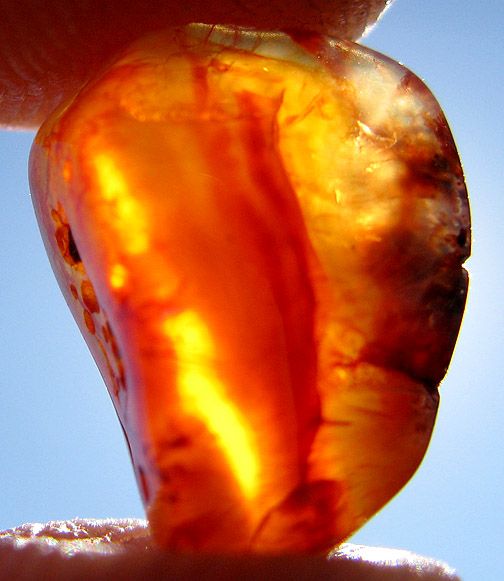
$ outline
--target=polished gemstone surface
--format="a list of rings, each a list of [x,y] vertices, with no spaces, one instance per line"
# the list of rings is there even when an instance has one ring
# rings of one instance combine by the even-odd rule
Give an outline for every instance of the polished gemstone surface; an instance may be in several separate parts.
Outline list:
[[[31,182],[38,219],[56,277],[107,384],[129,444],[135,472],[155,539],[164,547],[177,550],[281,552],[318,552],[346,538],[387,502],[412,476],[427,448],[438,404],[437,386],[448,367],[463,312],[468,279],[461,265],[469,253],[469,212],[461,167],[447,123],[436,101],[418,78],[391,60],[355,44],[317,36],[258,33],[242,29],[193,25],[142,39],[46,122],[36,138],[31,157]]]

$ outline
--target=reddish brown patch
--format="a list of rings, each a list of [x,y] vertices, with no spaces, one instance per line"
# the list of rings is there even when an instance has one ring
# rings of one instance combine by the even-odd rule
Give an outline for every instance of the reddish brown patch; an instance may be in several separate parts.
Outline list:
[[[90,333],[94,335],[96,332],[95,324],[93,320],[93,318],[91,314],[88,310],[84,310],[84,319],[86,326]]]
[[[100,313],[100,308],[95,292],[94,288],[92,284],[89,280],[83,280],[81,284],[81,294],[83,302],[87,309],[92,313]]]

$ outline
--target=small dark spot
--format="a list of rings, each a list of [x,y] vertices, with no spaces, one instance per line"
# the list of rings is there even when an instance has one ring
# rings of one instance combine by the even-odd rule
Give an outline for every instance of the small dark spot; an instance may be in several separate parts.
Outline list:
[[[75,300],[79,299],[78,298],[78,292],[74,284],[70,284],[69,288],[72,295]]]
[[[82,260],[76,244],[73,235],[72,231],[69,227],[68,230],[68,248],[69,254],[72,259],[75,263],[79,263],[83,261]]]
[[[462,247],[465,247],[467,240],[467,230],[464,228],[462,228],[457,236],[456,240],[458,245]]]
[[[181,448],[189,446],[191,442],[189,437],[182,435],[168,441],[167,443],[167,447],[172,448]]]
[[[82,262],[70,228],[67,224],[63,224],[56,229],[55,236],[58,248],[63,258],[69,265],[74,267],[80,265]]]
[[[450,165],[448,161],[444,156],[437,154],[435,154],[432,160],[432,166],[435,171],[442,172],[446,172],[450,169]]]

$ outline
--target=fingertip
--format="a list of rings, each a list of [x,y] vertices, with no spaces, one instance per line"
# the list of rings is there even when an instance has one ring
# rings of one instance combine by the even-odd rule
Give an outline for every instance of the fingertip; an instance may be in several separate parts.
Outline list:
[[[45,524],[29,524],[0,533],[0,581],[37,581],[43,579],[71,581],[85,579],[142,581],[149,579],[188,581],[280,581],[287,580],[306,581],[329,580],[362,581],[460,581],[452,569],[440,562],[400,550],[345,544],[330,553],[329,558],[322,556],[285,555],[280,556],[180,554],[162,552],[152,546],[146,521],[132,519],[118,519],[94,520],[76,519],[72,521],[55,521]]]
[[[181,25],[191,22],[233,24],[264,29],[303,29],[350,39],[357,38],[376,21],[389,2],[385,0],[328,0],[324,2],[308,2],[304,0],[272,0],[266,3],[259,0],[192,0],[186,3],[175,0],[155,0],[140,3],[135,0],[108,0],[98,3],[75,0],[51,0],[44,2],[0,0],[0,126],[33,128],[38,126],[56,106],[73,94],[118,52],[141,35],[163,27]]]

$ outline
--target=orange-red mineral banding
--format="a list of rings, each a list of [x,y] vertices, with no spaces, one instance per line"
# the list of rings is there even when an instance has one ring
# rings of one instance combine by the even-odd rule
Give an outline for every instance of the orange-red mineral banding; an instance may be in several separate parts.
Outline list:
[[[36,138],[31,157],[31,180],[38,219],[56,277],[106,382],[129,443],[134,468],[155,540],[168,549],[228,552],[315,552],[325,550],[354,532],[404,485],[418,466],[429,440],[438,404],[437,387],[449,363],[462,316],[468,281],[461,265],[469,253],[469,213],[462,172],[451,134],[439,106],[421,81],[400,65],[359,45],[323,37],[265,33],[217,26],[191,25],[144,38],[47,120]]]

